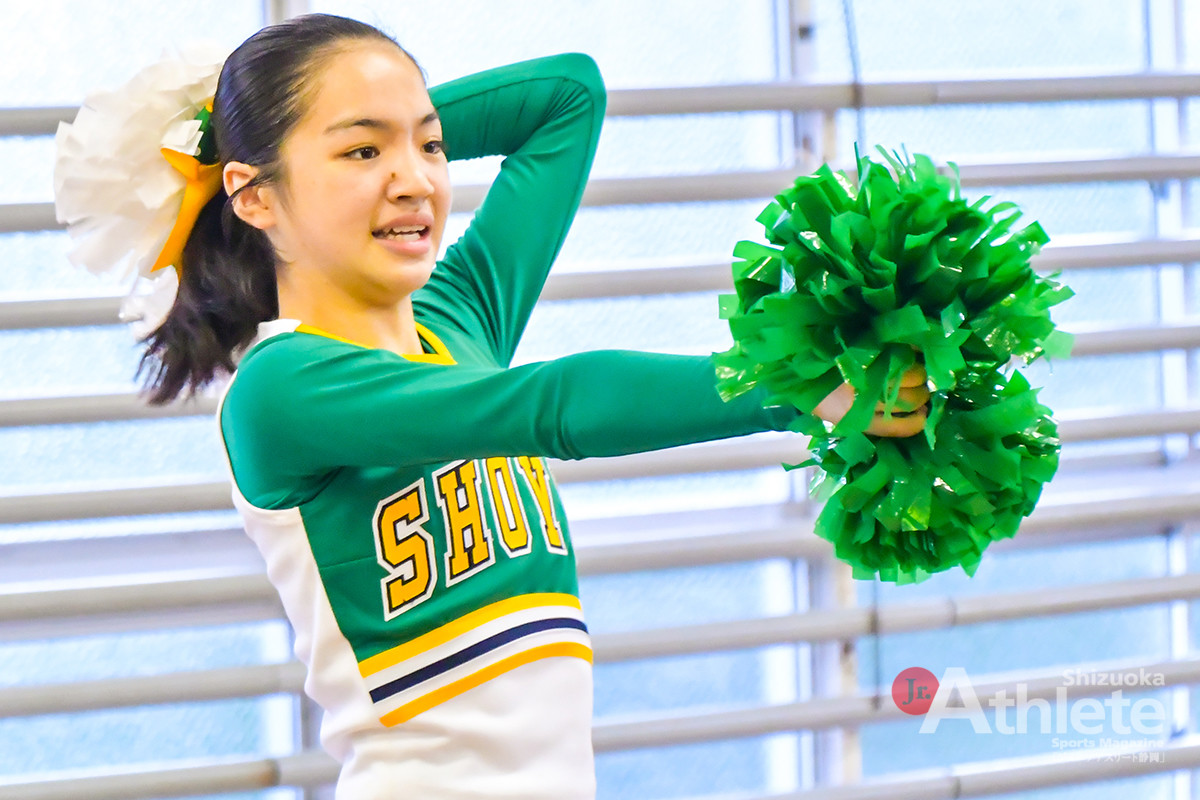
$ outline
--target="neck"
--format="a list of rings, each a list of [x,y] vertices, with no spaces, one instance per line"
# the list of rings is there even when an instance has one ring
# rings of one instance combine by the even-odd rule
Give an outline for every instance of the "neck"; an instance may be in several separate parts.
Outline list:
[[[422,346],[417,330],[410,296],[406,295],[393,304],[376,305],[366,304],[337,291],[313,291],[304,285],[283,280],[281,274],[279,284],[279,313],[282,318],[295,319],[333,335],[368,347],[388,350],[405,356],[422,353]]]

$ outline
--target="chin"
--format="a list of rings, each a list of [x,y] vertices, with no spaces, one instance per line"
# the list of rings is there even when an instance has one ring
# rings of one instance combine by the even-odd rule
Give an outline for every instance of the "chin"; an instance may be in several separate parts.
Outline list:
[[[379,280],[375,282],[375,288],[378,293],[387,299],[387,303],[394,304],[401,301],[426,285],[431,277],[434,265],[430,264],[408,265],[401,269],[394,270],[385,276],[381,276]]]

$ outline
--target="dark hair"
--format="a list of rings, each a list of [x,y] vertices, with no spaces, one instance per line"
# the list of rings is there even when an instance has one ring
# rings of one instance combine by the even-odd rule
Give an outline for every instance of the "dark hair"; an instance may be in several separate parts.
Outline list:
[[[245,223],[233,213],[230,197],[222,190],[203,208],[182,252],[179,292],[165,321],[143,341],[146,345],[137,374],[148,373],[145,386],[152,404],[167,403],[185,391],[191,393],[235,367],[235,353],[253,340],[259,323],[278,317],[275,251],[264,232]],[[388,41],[411,59],[393,38],[372,25],[347,18],[322,14],[303,15],[263,29],[242,43],[223,64],[215,95],[212,124],[220,162],[237,161],[259,168],[249,186],[273,182],[281,179],[280,146],[302,118],[313,91],[305,86],[344,44],[357,40]]]

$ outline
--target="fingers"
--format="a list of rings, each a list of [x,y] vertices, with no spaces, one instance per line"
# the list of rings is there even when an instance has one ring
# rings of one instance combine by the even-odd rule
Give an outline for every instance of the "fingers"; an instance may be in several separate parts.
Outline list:
[[[821,419],[835,424],[842,419],[852,406],[855,397],[853,389],[847,384],[842,384],[818,404],[814,410],[814,415]]]
[[[877,405],[874,418],[865,433],[880,436],[902,438],[915,435],[923,431],[928,415],[928,404],[930,393],[926,387],[920,386],[915,388],[901,389],[897,402],[889,415],[882,403]]]
[[[926,385],[927,380],[927,376],[925,368],[922,364],[916,364],[904,372],[901,377],[901,388],[909,388]]]
[[[904,437],[915,435],[923,431],[928,411],[927,405],[930,395],[928,388],[922,385],[913,388],[901,389],[897,402],[890,416],[885,414],[883,404],[878,405],[873,420],[866,430],[868,434],[879,436]],[[854,391],[849,385],[843,384],[826,397],[813,411],[817,417],[835,424],[848,412],[854,401]]]
[[[865,432],[871,435],[901,438],[915,435],[923,431],[927,419],[930,391],[927,385],[924,366],[916,365],[905,372],[901,379],[901,387],[890,414],[886,413],[884,403],[877,404],[874,418]],[[838,423],[854,404],[855,392],[849,384],[842,384],[825,398],[813,411],[816,416],[834,424]]]
[[[927,418],[930,393],[927,383],[927,375],[924,366],[918,363],[906,370],[900,378],[900,388],[890,415],[885,413],[884,403],[877,404],[874,418],[865,432],[871,435],[901,438],[912,436],[923,431]],[[813,412],[818,418],[837,424],[852,406],[855,398],[854,390],[847,384],[842,384],[817,405]]]
[[[902,379],[902,386],[889,416],[883,403],[877,404],[875,415],[873,420],[866,430],[868,434],[888,437],[903,438],[915,435],[923,431],[927,418],[930,392],[925,382],[925,370],[918,366],[907,371]],[[909,383],[912,375],[919,375],[921,380],[916,383]]]
[[[912,388],[902,388],[899,393],[892,413],[913,411],[929,402],[930,394],[928,387],[922,384]],[[877,412],[884,410],[884,406],[881,402],[877,407]]]
[[[900,389],[890,416],[886,414],[882,403],[877,406],[875,417],[865,432],[872,435],[899,438],[905,438],[921,433],[924,429],[927,420],[930,392],[927,383],[927,375],[924,366],[918,363],[904,372],[900,380]]]
[[[923,432],[927,417],[927,410],[924,406],[914,411],[906,413],[895,413],[890,417],[885,416],[882,412],[877,412],[872,422],[866,430],[867,434],[878,436],[898,438],[907,438]]]

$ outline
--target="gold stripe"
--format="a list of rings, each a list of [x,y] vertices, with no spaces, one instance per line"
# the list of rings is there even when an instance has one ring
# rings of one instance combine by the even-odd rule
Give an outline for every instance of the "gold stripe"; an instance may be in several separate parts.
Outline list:
[[[366,349],[371,349],[367,345],[331,333],[322,329],[301,322],[296,328],[295,332],[305,333],[324,337]]]
[[[592,652],[590,647],[576,642],[563,642],[544,645],[515,654],[385,714],[379,719],[385,726],[390,727],[405,722],[430,709],[517,667],[545,658],[558,657],[577,657],[592,663]]]
[[[416,327],[419,337],[433,348],[434,353],[408,354],[397,354],[408,360],[416,362],[450,365],[456,364],[446,345],[431,331],[420,323],[416,323]],[[375,349],[359,342],[335,335],[317,327],[302,323],[294,331],[325,337],[367,349]]]
[[[403,355],[407,360],[447,365],[457,364],[446,345],[431,331],[420,323],[416,323],[416,327],[420,336],[433,348],[434,352],[426,354]]]
[[[580,600],[573,595],[558,593],[536,593],[509,598],[478,609],[403,644],[363,660],[359,663],[360,673],[364,678],[400,663],[414,656],[439,646],[463,634],[508,614],[537,607],[566,605],[581,610]]]

